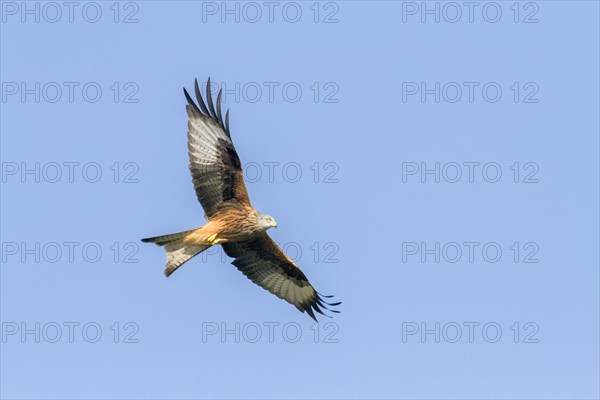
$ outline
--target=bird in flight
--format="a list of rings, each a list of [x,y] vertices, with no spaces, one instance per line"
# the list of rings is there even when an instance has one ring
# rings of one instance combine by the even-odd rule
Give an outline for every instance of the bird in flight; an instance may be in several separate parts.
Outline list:
[[[212,98],[209,77],[206,88],[207,105],[203,99],[196,79],[195,84],[196,104],[184,87],[184,94],[187,100],[188,128],[188,151],[192,180],[197,197],[205,212],[206,224],[202,227],[178,233],[142,239],[142,242],[154,243],[165,248],[167,255],[166,268],[164,272],[167,277],[187,261],[214,245],[221,245],[225,253],[234,259],[232,263],[254,283],[293,305],[301,312],[306,312],[316,321],[314,311],[324,315],[323,309],[333,312],[340,312],[327,307],[334,307],[342,303],[329,303],[322,298],[332,298],[319,294],[299,268],[266,233],[269,228],[278,226],[273,218],[254,209],[251,204],[244,181],[242,166],[230,136],[229,110],[223,119],[221,108],[221,89],[216,97],[216,111]]]

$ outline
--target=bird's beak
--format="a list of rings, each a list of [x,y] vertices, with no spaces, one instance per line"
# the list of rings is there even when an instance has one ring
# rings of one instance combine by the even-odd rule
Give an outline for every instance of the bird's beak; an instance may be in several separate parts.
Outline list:
[[[278,228],[277,227],[277,223],[275,221],[272,223],[272,227]]]

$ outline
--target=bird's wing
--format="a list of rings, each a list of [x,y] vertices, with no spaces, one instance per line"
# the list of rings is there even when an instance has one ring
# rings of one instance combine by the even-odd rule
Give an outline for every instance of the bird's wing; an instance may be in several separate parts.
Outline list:
[[[214,214],[224,202],[234,199],[243,204],[251,205],[250,203],[244,181],[241,163],[231,139],[229,127],[229,110],[224,119],[221,110],[221,89],[218,93],[216,111],[212,99],[209,77],[206,92],[208,107],[205,103],[200,92],[197,80],[195,82],[195,92],[198,106],[194,101],[184,87],[184,93],[188,103],[186,107],[188,115],[188,149],[192,179],[196,194],[208,218]]]
[[[293,261],[289,259],[277,245],[265,232],[248,241],[221,244],[227,255],[235,259],[232,263],[253,282],[280,298],[287,301],[302,312],[306,311],[316,321],[314,311],[324,315],[321,308],[334,312],[339,312],[331,309],[324,305],[336,306],[342,303],[328,303],[321,297],[332,297],[320,295],[312,286],[304,274]]]

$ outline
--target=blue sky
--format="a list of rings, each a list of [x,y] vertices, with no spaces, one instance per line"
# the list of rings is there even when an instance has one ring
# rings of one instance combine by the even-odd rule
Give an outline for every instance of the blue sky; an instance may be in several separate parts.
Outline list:
[[[1,397],[16,398],[599,398],[598,119],[598,2],[482,2],[478,4],[402,2],[241,3],[140,1],[63,4],[2,2],[1,49],[2,266],[1,271]],[[225,89],[224,108],[230,108],[232,137],[242,161],[253,206],[275,217],[280,227],[269,233],[301,267],[318,291],[343,301],[342,313],[317,325],[306,315],[247,281],[218,248],[194,259],[166,280],[163,251],[138,239],[197,227],[204,223],[187,168],[185,99],[181,87],[192,88],[194,77],[204,83],[210,74],[215,87]]]

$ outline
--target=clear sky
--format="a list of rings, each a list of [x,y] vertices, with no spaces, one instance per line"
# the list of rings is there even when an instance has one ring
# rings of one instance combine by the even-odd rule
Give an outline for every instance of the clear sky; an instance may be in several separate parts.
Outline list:
[[[175,1],[52,3],[3,1],[1,30],[2,132],[1,397],[6,398],[453,398],[599,398],[599,243],[598,3],[593,1],[437,3],[406,2],[238,3]],[[298,263],[319,292],[343,301],[342,313],[317,325],[306,315],[249,282],[217,248],[189,262],[168,279],[163,276],[164,250],[138,240],[143,237],[172,233],[203,225],[203,212],[194,195],[187,164],[185,99],[181,87],[192,88],[194,77],[205,83],[207,76],[226,91],[224,109],[230,108],[232,137],[244,165],[253,206],[277,219],[279,227],[269,233]]]

